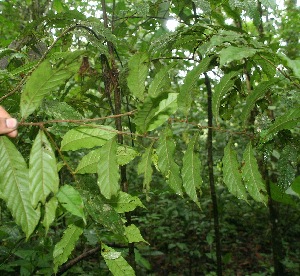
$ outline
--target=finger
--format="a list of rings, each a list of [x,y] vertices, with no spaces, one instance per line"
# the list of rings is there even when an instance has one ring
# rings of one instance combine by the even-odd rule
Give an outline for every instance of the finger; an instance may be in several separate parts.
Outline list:
[[[14,118],[1,118],[0,116],[0,134],[5,134],[10,137],[16,137],[18,132],[17,133],[17,129],[16,131],[18,125],[17,120]]]

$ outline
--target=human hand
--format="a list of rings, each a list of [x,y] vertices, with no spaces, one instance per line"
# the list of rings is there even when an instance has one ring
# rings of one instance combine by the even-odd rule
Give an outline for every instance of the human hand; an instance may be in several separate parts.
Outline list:
[[[17,130],[18,123],[16,119],[11,117],[7,111],[1,106],[0,107],[0,135],[4,134],[12,138],[16,137],[18,133]]]

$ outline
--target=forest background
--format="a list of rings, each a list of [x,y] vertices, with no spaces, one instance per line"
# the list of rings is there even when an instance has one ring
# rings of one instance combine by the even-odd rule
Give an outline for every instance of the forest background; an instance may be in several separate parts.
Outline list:
[[[255,0],[113,1],[14,0],[0,2],[0,102],[19,122],[19,136],[15,140],[0,136],[0,240],[0,275],[294,275],[300,275],[299,225],[300,166],[299,153],[300,149],[299,124],[300,113],[299,4],[296,0]]]

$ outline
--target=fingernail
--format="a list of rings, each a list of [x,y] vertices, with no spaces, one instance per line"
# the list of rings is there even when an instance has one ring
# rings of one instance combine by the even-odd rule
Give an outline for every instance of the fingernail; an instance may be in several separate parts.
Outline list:
[[[12,129],[16,128],[18,123],[16,119],[14,118],[10,118],[6,119],[6,124],[7,128],[11,128]]]

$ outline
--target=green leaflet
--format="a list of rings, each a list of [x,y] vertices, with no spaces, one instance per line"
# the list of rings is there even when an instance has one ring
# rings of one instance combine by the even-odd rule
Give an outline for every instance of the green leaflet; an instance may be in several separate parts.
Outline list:
[[[241,120],[244,126],[247,124],[247,120],[251,112],[255,105],[256,101],[262,98],[263,98],[266,93],[275,82],[276,84],[277,80],[275,78],[274,80],[261,82],[258,86],[256,86],[254,90],[249,94],[246,100],[246,102],[241,114]]]
[[[82,158],[78,165],[76,169],[76,173],[80,174],[91,173],[97,173],[97,167],[98,163],[101,158],[101,149],[99,148],[89,152],[89,153]],[[117,149],[117,161],[118,165],[123,165],[127,164],[131,161],[137,156],[139,155],[137,151],[135,151],[132,147],[126,146],[118,146]]]
[[[55,245],[53,253],[54,265],[54,273],[57,273],[58,269],[59,266],[65,263],[68,259],[72,251],[74,250],[76,243],[83,232],[83,229],[73,224],[70,224],[66,230],[65,230],[61,240]]]
[[[151,143],[151,144],[145,151],[142,156],[137,168],[137,171],[138,175],[144,174],[143,185],[143,187],[144,191],[148,192],[150,189],[150,184],[152,180],[153,169],[152,168],[152,160],[153,144],[155,143]]]
[[[132,56],[128,62],[129,74],[127,78],[127,83],[130,90],[134,96],[141,100],[144,100],[145,83],[146,78],[148,74],[148,57],[146,53],[137,53],[133,56]]]
[[[42,102],[43,98],[48,94],[52,92],[58,87],[66,82],[74,73],[78,71],[80,63],[75,61],[81,53],[82,55],[82,51],[79,51],[61,55],[57,66],[53,66],[52,62],[49,60],[44,60],[32,74],[28,80],[21,95],[20,107],[21,111],[21,115],[24,120],[31,114],[39,107]]]
[[[166,93],[169,88],[171,84],[170,81],[169,72],[176,64],[177,63],[173,63],[168,66],[164,66],[155,76],[153,80],[150,84],[149,86],[148,93],[151,98],[155,98],[159,97],[162,93]]]
[[[246,58],[253,56],[258,50],[256,49],[244,46],[239,47],[231,46],[226,47],[228,48],[223,48],[220,52],[220,65],[221,67],[230,62],[238,60],[238,61],[243,59]]]
[[[13,143],[6,137],[0,137],[0,164],[1,168],[0,173],[0,190],[1,198],[5,201],[17,224],[20,225],[27,238],[31,235],[38,223],[40,218],[40,209],[34,209],[31,204],[29,188],[29,175],[27,166],[23,157],[19,151],[15,147]]]
[[[182,174],[183,185],[184,189],[187,194],[198,206],[200,209],[200,205],[197,194],[197,190],[200,190],[201,184],[202,186],[201,168],[201,164],[199,154],[197,154],[195,150],[196,148],[196,144],[198,140],[198,134],[193,137],[193,139],[189,142],[187,150],[184,155],[183,159]]]
[[[266,191],[265,185],[263,181],[262,177],[258,169],[258,165],[252,148],[251,142],[249,142],[244,152],[243,157],[244,165],[242,168],[242,177],[245,183],[246,188],[249,193],[253,199],[259,202],[265,203],[266,205],[267,198],[264,194]]]
[[[242,177],[241,173],[239,169],[239,164],[237,159],[237,155],[235,151],[232,147],[232,140],[230,140],[226,146],[224,150],[224,156],[222,160],[223,166],[223,180],[229,191],[232,194],[238,198],[247,201],[247,197],[246,190],[244,186],[242,181]]]
[[[118,252],[102,243],[101,253],[103,258],[105,262],[112,274],[118,276],[118,275],[127,276],[134,276],[135,274],[134,270],[132,268],[122,256],[121,252]]]
[[[140,207],[145,208],[145,207],[141,201],[137,196],[131,196],[130,194],[120,191],[117,196],[113,197],[109,202],[116,212],[121,213],[129,212],[134,210],[137,208],[135,207]]]
[[[212,108],[213,114],[216,119],[217,122],[218,120],[219,114],[219,110],[221,102],[227,92],[231,90],[234,86],[234,82],[233,78],[235,78],[238,74],[240,72],[231,72],[223,76],[219,83],[215,86],[213,95],[212,100]]]
[[[49,201],[50,202],[46,202],[45,206],[45,210],[43,222],[43,226],[45,227],[45,232],[47,233],[51,224],[52,224],[55,219],[56,215],[56,210],[58,205],[58,201],[56,197],[52,197]]]
[[[129,225],[130,226],[125,227],[125,235],[129,243],[146,242],[144,243],[150,244],[146,241],[145,241],[141,234],[139,229],[133,224]]]
[[[122,237],[124,234],[124,227],[122,219],[112,206],[104,202],[104,199],[100,198],[102,197],[98,195],[95,196],[91,194],[92,193],[86,191],[82,191],[81,193],[83,197],[86,209],[89,214],[95,222],[100,224],[107,228],[109,230],[118,235]]]
[[[181,87],[180,89],[180,93],[178,96],[178,105],[179,109],[183,112],[185,116],[187,116],[193,101],[193,91],[196,86],[201,74],[207,71],[209,67],[210,63],[214,57],[212,55],[211,57],[207,57],[205,58],[196,66],[190,71],[187,74],[185,78],[184,83]]]
[[[100,159],[98,163],[97,174],[98,172],[98,179],[97,183],[100,189],[101,194],[106,198],[109,199],[113,196],[117,194],[120,189],[119,178],[120,178],[119,171],[119,166],[117,162],[117,158],[116,156],[117,150],[116,139],[112,139],[106,143],[100,150],[100,154],[103,158]]]
[[[300,106],[297,107],[288,111],[283,115],[276,118],[274,123],[267,129],[262,131],[261,134],[261,141],[265,143],[272,139],[278,132],[284,129],[291,129],[295,127],[299,124],[300,112]]]
[[[76,128],[72,129],[66,133],[63,137],[61,144],[61,150],[64,151],[69,151],[69,150],[73,151],[84,148],[91,148],[104,145],[107,141],[113,138],[116,134],[115,129],[109,126],[96,125],[93,127],[89,127],[83,126]]]
[[[86,220],[84,212],[84,206],[82,198],[79,192],[69,185],[65,185],[60,188],[60,189],[56,196],[58,200],[66,210],[70,212],[70,213],[83,219],[84,223],[86,223]]]
[[[37,135],[33,144],[30,155],[29,164],[29,174],[30,186],[31,200],[33,207],[36,207],[39,202],[45,203],[46,199],[51,192],[55,194],[58,190],[59,180],[55,155],[49,142],[46,136],[42,130],[40,130]]]
[[[141,134],[155,129],[160,126],[169,119],[170,115],[176,112],[177,108],[177,99],[178,93],[170,93],[154,99],[149,97],[142,106],[139,110],[134,120],[138,130]],[[168,98],[161,98],[165,96]]]
[[[180,171],[179,167],[174,160],[175,148],[175,143],[172,137],[172,132],[168,127],[158,140],[157,156],[158,154],[158,166],[162,173],[168,180],[169,185],[177,194],[182,196],[183,192],[182,191],[182,180],[180,176]]]

